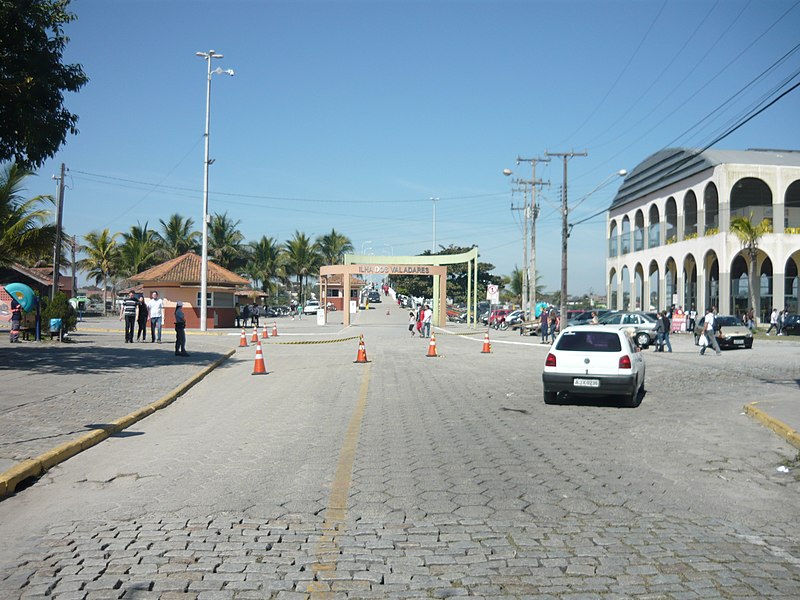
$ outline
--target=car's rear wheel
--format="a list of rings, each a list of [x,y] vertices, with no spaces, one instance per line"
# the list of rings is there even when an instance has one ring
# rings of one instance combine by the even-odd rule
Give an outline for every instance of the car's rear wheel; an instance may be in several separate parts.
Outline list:
[[[557,392],[544,392],[543,395],[544,403],[548,405],[552,405],[557,403]]]
[[[644,332],[639,332],[636,337],[636,341],[637,345],[643,348],[647,348],[650,342],[650,338],[648,334]]]
[[[638,387],[637,386],[634,390],[630,395],[624,397],[624,405],[629,408],[634,408],[640,405],[641,400],[641,396],[644,390],[644,380]]]

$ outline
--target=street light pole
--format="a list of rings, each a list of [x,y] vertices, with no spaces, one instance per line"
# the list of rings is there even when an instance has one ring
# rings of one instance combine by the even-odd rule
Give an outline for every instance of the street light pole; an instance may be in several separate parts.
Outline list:
[[[234,73],[233,69],[223,70],[218,68],[212,72],[211,65],[213,59],[223,58],[223,54],[217,53],[212,49],[207,52],[196,52],[196,55],[207,61],[207,78],[206,111],[204,139],[205,150],[204,155],[204,178],[202,224],[201,284],[200,297],[200,331],[207,331],[207,305],[208,271],[208,195],[209,165],[213,162],[209,158],[210,101],[211,97],[211,86],[212,74],[227,74],[233,77]]]

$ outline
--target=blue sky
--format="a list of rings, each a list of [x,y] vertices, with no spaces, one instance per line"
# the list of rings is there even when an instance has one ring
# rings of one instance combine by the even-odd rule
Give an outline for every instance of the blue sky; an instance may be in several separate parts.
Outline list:
[[[82,64],[91,81],[77,94],[68,95],[67,106],[80,117],[79,130],[28,184],[29,194],[55,193],[52,178],[63,161],[69,169],[63,221],[68,232],[79,235],[105,227],[122,232],[138,221],[155,226],[175,211],[201,221],[206,65],[194,52],[213,49],[226,55],[213,66],[234,69],[237,75],[212,78],[210,212],[229,212],[248,241],[266,235],[285,241],[298,229],[315,238],[335,228],[350,237],[357,249],[378,254],[418,254],[432,245],[432,197],[436,197],[436,245],[478,245],[483,259],[505,275],[522,262],[521,224],[510,203],[522,204],[503,168],[530,179],[530,167],[514,159],[572,150],[589,154],[570,160],[568,187],[573,222],[606,208],[621,181],[616,179],[581,202],[582,198],[620,168],[630,169],[663,146],[701,146],[800,66],[798,53],[698,126],[694,127],[798,43],[800,8],[796,0],[438,1],[213,1],[73,0],[70,8],[79,18],[66,29],[71,39],[64,59]],[[800,148],[800,89],[722,141],[718,148]],[[560,286],[560,161],[538,166],[537,177],[552,182],[543,190],[537,232],[538,271],[548,291]],[[606,246],[603,215],[576,227],[570,239],[569,293],[603,292]]]

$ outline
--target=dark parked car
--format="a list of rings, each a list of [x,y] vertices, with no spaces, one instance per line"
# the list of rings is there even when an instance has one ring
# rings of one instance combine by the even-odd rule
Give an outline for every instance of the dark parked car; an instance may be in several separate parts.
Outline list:
[[[796,314],[790,314],[785,317],[782,332],[785,335],[800,335],[800,315]]]
[[[382,302],[380,293],[376,291],[372,291],[368,293],[367,299],[369,303],[380,303]]]

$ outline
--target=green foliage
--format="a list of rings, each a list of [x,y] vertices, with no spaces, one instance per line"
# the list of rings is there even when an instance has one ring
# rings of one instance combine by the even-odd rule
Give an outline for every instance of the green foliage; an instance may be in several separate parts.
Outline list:
[[[433,284],[431,276],[404,276],[402,277],[391,278],[392,285],[400,293],[420,297],[431,298],[433,293]],[[447,265],[447,295],[457,302],[466,302],[468,277],[467,271],[468,263]],[[490,274],[495,267],[489,263],[478,262],[478,296],[483,297],[487,284],[503,285],[502,277]],[[466,253],[475,247],[459,247],[451,245],[439,251],[436,255],[448,255]],[[419,256],[435,256],[428,250]]]
[[[51,302],[49,299],[42,299],[42,308],[41,312],[43,329],[49,329],[50,319],[59,317],[62,321],[62,330],[67,332],[75,330],[77,325],[77,316],[75,311],[68,301],[66,295],[62,292],[57,292]]]
[[[330,265],[341,264],[345,254],[354,252],[354,248],[350,238],[332,229],[330,233],[317,238],[316,243],[317,250],[322,258],[323,264]]]
[[[31,262],[45,258],[51,258],[56,236],[54,224],[47,222],[52,218],[50,211],[43,207],[45,202],[53,202],[50,196],[39,196],[26,200],[23,195],[23,182],[32,172],[12,162],[0,172],[0,267],[15,262]]]
[[[64,92],[77,92],[89,80],[79,64],[62,64],[63,53],[68,40],[63,31],[63,26],[76,18],[66,10],[70,0],[0,0],[0,110],[0,161],[14,160],[27,167],[38,167],[55,154],[65,141],[67,133],[76,134],[78,117],[64,108]]]

